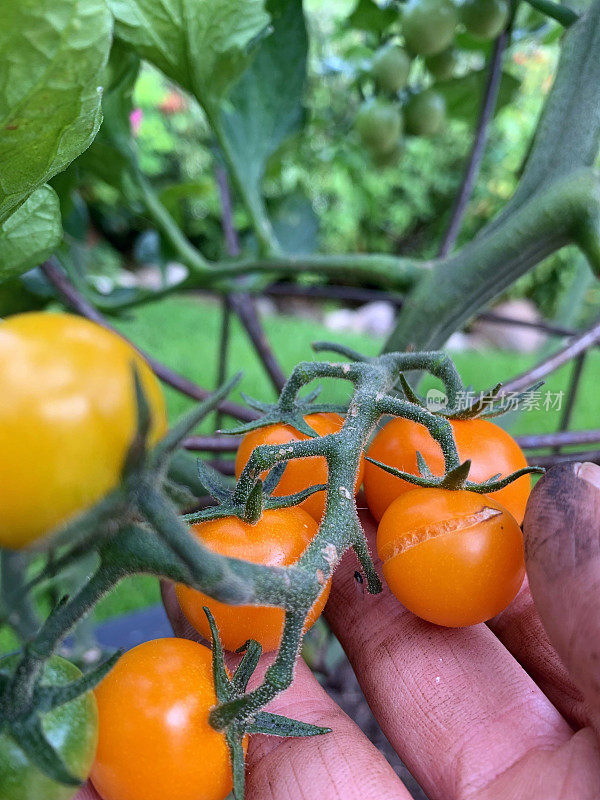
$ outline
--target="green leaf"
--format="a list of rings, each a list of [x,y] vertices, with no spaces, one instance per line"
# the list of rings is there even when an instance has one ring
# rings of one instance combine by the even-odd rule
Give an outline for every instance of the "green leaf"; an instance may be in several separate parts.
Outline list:
[[[475,52],[479,52],[488,57],[491,52],[493,45],[493,40],[479,38],[465,30],[455,34],[454,45],[458,50]]]
[[[471,125],[475,124],[479,111],[480,100],[483,94],[487,77],[487,69],[482,69],[468,74],[464,76],[435,84],[435,90],[445,97],[448,115],[454,118],[463,120]],[[520,86],[519,80],[509,73],[503,71],[496,111],[512,102]]]
[[[321,735],[332,732],[330,728],[322,727],[268,712],[261,711],[256,714],[253,721],[248,728],[248,733],[259,733],[281,737],[309,737],[317,735]]]
[[[347,21],[351,27],[377,33],[381,33],[398,19],[398,12],[391,4],[386,6],[380,7],[377,3],[372,0],[358,0],[357,4]]]
[[[100,125],[101,77],[110,49],[112,21],[105,0],[21,0],[0,3],[0,163],[2,167],[0,183],[0,223],[27,197],[70,163],[90,145]]]
[[[197,472],[204,489],[214,498],[222,502],[226,502],[230,500],[232,495],[232,486],[222,474],[199,458],[196,458],[196,465]]]
[[[468,477],[471,466],[471,460],[466,460],[445,475],[443,480],[440,485],[445,488],[452,489],[458,489],[463,487]]]
[[[273,208],[271,217],[277,238],[285,252],[297,255],[314,253],[318,250],[319,224],[319,219],[310,201],[300,190],[285,197]]]
[[[221,702],[230,700],[233,696],[231,683],[224,660],[224,652],[214,617],[206,605],[203,609],[209,622],[211,634],[212,646],[212,665],[215,690],[218,700]]]
[[[256,640],[249,640],[236,652],[241,652],[246,651],[234,674],[232,680],[232,685],[235,691],[239,693],[245,693],[249,680],[256,668],[262,652],[262,646]]]
[[[222,115],[222,132],[227,140],[228,152],[237,173],[254,194],[260,195],[260,188],[268,160],[290,135],[301,129],[305,118],[303,99],[306,83],[308,39],[301,0],[267,0],[266,7],[272,21],[272,33],[261,41],[253,60],[223,104]]]
[[[197,464],[199,459],[196,455],[184,450],[177,450],[171,458],[168,470],[168,478],[174,483],[189,490],[194,497],[199,497],[207,493],[207,489],[201,480],[199,476]]]
[[[61,241],[62,231],[59,199],[53,189],[47,184],[34,191],[0,226],[0,283],[19,275],[39,265],[51,255]]]
[[[138,55],[156,65],[162,72],[196,97],[202,105],[209,105],[220,99],[234,80],[238,78],[248,63],[249,52],[254,41],[266,28],[269,18],[264,9],[262,0],[154,0],[109,0],[110,7],[116,19],[115,31],[117,36],[135,50]]]
[[[138,169],[137,147],[131,132],[130,114],[133,107],[133,91],[138,76],[140,63],[136,56],[117,43],[111,52],[111,56],[106,74],[111,83],[103,98],[102,106],[104,121],[92,145],[77,163],[78,168],[88,170],[102,180],[125,194],[132,184],[128,177],[132,172]]]

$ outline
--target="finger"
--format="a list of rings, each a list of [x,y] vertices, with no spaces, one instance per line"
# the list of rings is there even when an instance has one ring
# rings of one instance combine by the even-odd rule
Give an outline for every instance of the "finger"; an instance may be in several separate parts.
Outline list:
[[[294,684],[268,706],[268,711],[333,729],[331,733],[311,738],[285,739],[271,736],[255,735],[250,738],[247,756],[247,783],[246,800],[327,800],[382,800],[410,800],[410,795],[383,756],[321,687],[304,661],[300,660],[297,665]],[[165,582],[161,587],[163,602],[175,633],[190,638],[200,639],[185,618],[177,600],[173,585]],[[250,690],[259,683],[274,655],[262,656],[259,666],[250,683]]]
[[[580,728],[588,723],[587,712],[582,694],[574,684],[556,650],[549,639],[533,600],[527,578],[518,595],[508,608],[488,623],[490,628],[509,651],[524,668],[544,693],[574,728]]]
[[[587,463],[557,465],[538,482],[531,495],[524,523],[527,568],[532,594],[549,637],[583,695],[596,731],[600,730],[600,467]]]
[[[247,800],[366,800],[410,800],[411,796],[381,753],[364,735],[358,727],[322,689],[305,663],[299,660],[293,685],[268,706],[269,711],[333,729],[331,733],[306,739],[282,739],[270,736],[255,735],[250,738],[247,761]]]
[[[88,784],[75,796],[74,800],[102,800],[98,794],[91,785],[92,784]]]
[[[446,629],[421,621],[405,609],[386,588],[377,596],[363,596],[357,592],[354,576],[357,561],[348,553],[335,574],[333,589],[327,608],[328,620],[349,656],[368,701],[388,739],[431,798],[474,796],[533,748],[550,748],[568,741],[572,730],[549,701],[488,628],[484,624],[462,629]],[[365,517],[364,524],[374,552],[374,523]]]
[[[176,593],[175,586],[172,582],[162,580],[160,583],[161,597],[166,613],[174,633],[175,637],[201,642],[207,645],[211,644],[205,641],[187,619],[184,614],[179,604]]]

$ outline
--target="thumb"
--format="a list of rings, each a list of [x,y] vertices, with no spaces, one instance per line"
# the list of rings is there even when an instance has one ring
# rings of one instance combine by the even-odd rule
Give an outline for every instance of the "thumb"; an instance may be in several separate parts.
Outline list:
[[[591,723],[600,734],[600,467],[591,463],[572,463],[553,467],[536,485],[529,500],[524,521],[526,564],[531,589],[537,609],[550,639],[585,699]]]

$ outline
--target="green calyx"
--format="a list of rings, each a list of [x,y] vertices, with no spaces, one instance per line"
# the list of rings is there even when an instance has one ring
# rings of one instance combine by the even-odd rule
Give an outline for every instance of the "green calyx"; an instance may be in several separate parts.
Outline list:
[[[521,469],[503,478],[498,474],[483,482],[477,483],[468,480],[471,464],[470,460],[461,463],[441,477],[433,475],[421,453],[417,452],[417,459],[420,474],[416,475],[403,471],[367,456],[366,460],[392,475],[421,488],[441,488],[454,491],[463,489],[484,494],[492,493],[500,490],[524,475],[531,474],[542,474],[546,471],[541,467],[529,466]]]
[[[282,737],[308,737],[325,734],[331,732],[330,728],[317,726],[272,713],[261,711],[254,713],[251,717],[240,719],[231,718],[230,707],[242,707],[248,683],[258,664],[262,651],[260,644],[250,639],[238,652],[245,653],[231,678],[225,665],[223,650],[214,618],[209,609],[205,606],[204,611],[208,619],[211,631],[213,660],[213,674],[216,692],[219,703],[211,712],[209,718],[210,723],[216,730],[224,732],[230,752],[234,782],[234,795],[237,800],[244,800],[245,777],[243,740],[246,735],[257,733]]]

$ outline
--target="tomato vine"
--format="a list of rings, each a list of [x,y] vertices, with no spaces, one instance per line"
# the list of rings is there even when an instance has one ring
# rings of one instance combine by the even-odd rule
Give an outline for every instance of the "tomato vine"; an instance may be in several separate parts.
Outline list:
[[[259,686],[246,694],[228,687],[218,638],[212,617],[215,675],[219,704],[209,713],[212,726],[225,732],[233,755],[236,796],[243,797],[242,737],[261,728],[262,708],[291,683],[308,615],[345,551],[353,548],[372,594],[382,590],[358,517],[354,493],[355,479],[367,441],[381,416],[392,415],[422,424],[442,449],[445,475],[435,478],[420,458],[420,475],[411,475],[384,467],[414,484],[490,493],[536,468],[527,467],[509,476],[477,484],[468,480],[470,462],[460,461],[449,418],[464,413],[457,402],[464,387],[451,359],[443,353],[391,353],[370,359],[339,345],[316,343],[316,351],[334,351],[348,360],[331,362],[303,362],[295,368],[274,405],[248,401],[261,411],[261,417],[238,427],[234,432],[247,432],[276,423],[288,424],[307,436],[283,445],[260,445],[253,450],[233,489],[224,477],[199,461],[200,478],[218,504],[182,517],[172,499],[178,497],[177,487],[166,477],[169,460],[182,440],[230,391],[237,377],[192,411],[152,449],[145,447],[151,418],[141,381],[134,374],[138,411],[138,431],[127,456],[121,484],[95,506],[68,523],[47,542],[52,549],[62,544],[65,551],[27,586],[31,593],[41,581],[58,573],[90,549],[98,554],[98,568],[78,593],[58,605],[24,648],[12,678],[0,685],[1,730],[17,732],[24,748],[36,754],[36,741],[28,732],[40,724],[39,681],[45,664],[76,623],[116,584],[131,574],[150,574],[186,585],[226,604],[277,606],[286,612],[280,649]],[[190,533],[188,523],[234,515],[249,521],[258,519],[264,511],[299,504],[312,494],[325,489],[327,499],[319,530],[299,560],[286,568],[253,563],[212,552]],[[327,482],[281,498],[272,494],[288,461],[318,456],[327,460]],[[431,412],[409,386],[403,373],[424,369],[443,383],[449,404],[442,412]],[[347,408],[317,402],[317,391],[302,397],[302,391],[312,382],[328,378],[352,383],[353,395]],[[44,708],[89,690],[114,664],[113,658],[89,674],[53,695]],[[309,413],[344,411],[344,426],[321,437],[304,420]],[[67,781],[64,766],[57,755],[44,761],[44,769],[56,780]],[[295,736],[298,726],[294,721],[279,720],[276,732]],[[245,671],[257,660],[260,649],[253,645],[245,662]]]

